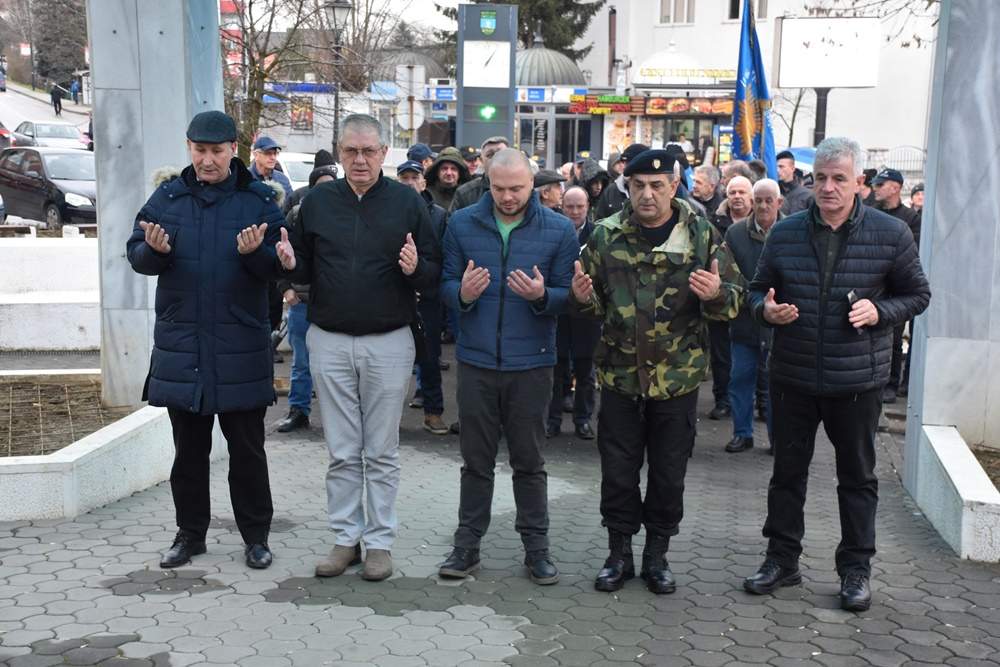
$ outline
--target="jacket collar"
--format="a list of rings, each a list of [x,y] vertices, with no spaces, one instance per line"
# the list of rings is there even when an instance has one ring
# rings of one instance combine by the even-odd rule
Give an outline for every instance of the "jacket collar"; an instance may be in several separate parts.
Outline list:
[[[192,185],[198,183],[193,165],[189,165],[181,171],[180,178],[174,178],[166,185],[168,194],[172,196],[178,196],[192,194]],[[244,164],[238,157],[234,157],[230,164],[230,172],[236,176],[236,190],[246,190],[250,184],[256,180]]]
[[[661,252],[685,254],[693,244],[692,239],[694,232],[690,224],[696,217],[693,207],[680,197],[676,197],[671,200],[671,209],[678,211],[678,221],[666,242],[654,248],[654,252]],[[643,237],[638,225],[633,220],[631,207],[626,207],[621,213],[619,218],[622,231],[628,239],[630,244],[638,243]]]
[[[848,231],[848,235],[853,234],[860,227],[863,222],[864,216],[864,208],[860,195],[855,195],[855,202],[851,212],[847,220],[844,224]],[[811,235],[814,224],[823,224],[820,212],[815,200],[811,204],[809,210],[809,217],[810,225],[808,226]]]

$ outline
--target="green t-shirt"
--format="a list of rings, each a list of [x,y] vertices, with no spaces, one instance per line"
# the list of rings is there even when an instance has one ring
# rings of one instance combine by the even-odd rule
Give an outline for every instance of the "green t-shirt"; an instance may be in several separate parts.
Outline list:
[[[509,249],[509,237],[512,231],[519,226],[523,222],[523,218],[509,223],[503,221],[495,215],[495,220],[497,227],[502,239],[503,249],[503,256],[506,257]]]

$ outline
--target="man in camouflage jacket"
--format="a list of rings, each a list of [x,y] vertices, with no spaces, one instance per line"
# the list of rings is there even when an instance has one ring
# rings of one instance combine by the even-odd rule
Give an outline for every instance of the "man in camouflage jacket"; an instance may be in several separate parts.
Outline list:
[[[648,150],[629,162],[625,172],[629,180],[630,201],[623,211],[599,222],[582,254],[573,281],[574,309],[603,320],[603,334],[596,356],[598,378],[603,388],[598,424],[598,444],[602,465],[601,508],[603,526],[608,528],[610,554],[594,585],[598,590],[617,591],[634,573],[630,539],[644,524],[647,532],[641,574],[653,593],[672,593],[676,586],[665,557],[671,535],[677,534],[683,512],[683,489],[686,467],[695,439],[697,390],[707,371],[705,320],[731,320],[738,313],[742,290],[738,267],[713,226],[676,195],[680,175],[673,158],[663,150]],[[645,456],[650,461],[645,502],[640,492],[640,471]]]

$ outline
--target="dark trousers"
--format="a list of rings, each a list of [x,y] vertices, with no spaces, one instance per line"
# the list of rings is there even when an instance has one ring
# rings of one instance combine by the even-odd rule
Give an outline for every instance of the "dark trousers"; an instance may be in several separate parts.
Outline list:
[[[268,283],[268,313],[271,331],[277,331],[280,327],[283,315],[283,295],[278,288],[277,283]]]
[[[613,531],[635,535],[644,524],[647,532],[665,536],[676,535],[683,515],[684,478],[696,431],[697,390],[676,398],[661,400],[645,400],[615,392],[605,388],[602,392],[598,423],[598,447],[601,459],[601,504],[602,524]],[[644,501],[640,489],[640,473],[644,459],[648,455],[647,489]]]
[[[61,99],[59,98],[52,98],[52,103],[54,110],[55,115],[61,115],[62,108]]]
[[[893,390],[908,386],[909,366],[908,359],[909,355],[904,355],[903,350],[903,341],[905,324],[894,327],[893,332],[892,350],[890,371],[890,375],[887,387]],[[912,338],[913,325],[911,320],[910,325],[911,336]]]
[[[441,349],[442,307],[441,300],[436,298],[429,300],[421,300],[417,306],[422,323],[426,342],[425,353],[419,363],[419,381],[420,391],[423,398],[423,408],[426,415],[443,415],[443,402],[442,381],[440,365]]]
[[[273,513],[265,449],[264,419],[266,407],[247,411],[222,413],[218,415],[222,431],[228,443],[230,496],[237,525],[246,544],[266,542]],[[209,471],[214,415],[199,415],[168,409],[175,447],[175,457],[170,479],[178,529],[200,540],[204,540],[211,518],[209,487]]]
[[[589,422],[593,414],[595,402],[595,379],[593,371],[594,365],[593,358],[582,357],[572,359],[572,367],[568,358],[559,358],[553,372],[553,390],[548,412],[548,420],[549,424],[557,427],[561,425],[562,417],[562,403],[564,396],[568,395],[567,387],[571,385],[571,377],[576,377],[576,389],[574,393],[573,423],[578,426]]]
[[[522,371],[500,371],[483,369],[459,362],[458,369],[458,403],[460,423],[460,449],[463,460],[460,491],[459,524],[454,537],[455,547],[478,548],[490,524],[496,459],[502,429],[508,448],[516,510],[515,526],[527,551],[548,548],[547,476],[543,455],[545,411],[551,394],[552,368],[546,367]]]
[[[813,455],[818,424],[822,422],[836,454],[837,489],[842,539],[836,551],[836,568],[841,577],[851,571],[870,572],[870,560],[875,552],[875,518],[878,496],[878,481],[875,472],[875,436],[881,410],[881,398],[878,390],[836,397],[807,396],[798,390],[772,384],[773,444],[774,458],[773,471],[768,492],[768,514],[762,534],[769,539],[768,556],[787,566],[796,564],[802,550],[801,541],[804,534],[803,512],[810,463]]]
[[[714,399],[716,405],[729,405],[728,393],[730,380],[731,356],[731,346],[729,326],[728,322],[707,321],[710,339],[710,358],[712,377],[712,388]]]

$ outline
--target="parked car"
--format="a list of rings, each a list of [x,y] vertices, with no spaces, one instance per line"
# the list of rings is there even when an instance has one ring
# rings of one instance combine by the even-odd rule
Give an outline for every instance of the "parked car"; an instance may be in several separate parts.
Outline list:
[[[2,195],[0,195],[0,225],[6,222],[7,215],[5,206],[4,201]]]
[[[89,141],[77,127],[71,123],[56,121],[24,121],[14,129],[11,145],[20,146],[37,146],[67,148],[84,149],[88,147]]]
[[[74,149],[43,147],[16,147],[5,149],[0,155],[0,195],[5,201],[7,213],[27,218],[44,220],[48,229],[60,229],[64,223],[96,223],[96,182],[94,153]]]
[[[290,180],[293,190],[308,185],[309,175],[313,169],[314,155],[309,153],[287,152],[280,152],[278,158],[278,164],[280,169]]]
[[[0,92],[6,92],[6,74],[4,70],[0,67]]]
[[[0,121],[0,149],[9,147],[11,143],[12,137],[12,133]]]

